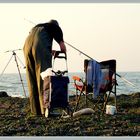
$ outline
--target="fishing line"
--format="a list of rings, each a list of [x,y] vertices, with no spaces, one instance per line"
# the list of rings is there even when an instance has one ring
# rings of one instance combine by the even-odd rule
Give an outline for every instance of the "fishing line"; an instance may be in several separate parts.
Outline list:
[[[30,20],[26,18],[23,19],[25,20],[32,24],[37,25],[35,23]]]

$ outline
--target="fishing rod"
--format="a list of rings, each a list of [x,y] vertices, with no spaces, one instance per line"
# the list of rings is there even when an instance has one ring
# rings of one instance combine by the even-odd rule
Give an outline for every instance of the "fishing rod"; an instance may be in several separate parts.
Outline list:
[[[8,50],[3,53],[12,52],[14,51],[15,52],[16,51],[23,50],[21,49],[16,49],[12,50]]]
[[[135,88],[135,85],[131,82],[126,79],[122,76],[116,73],[117,76],[128,83],[130,85],[134,86]]]
[[[94,60],[94,59],[85,53],[78,49],[72,45],[66,42],[64,43],[68,45],[69,45],[69,46],[82,54],[92,60]],[[136,87],[133,83],[129,81],[122,76],[117,73],[116,74],[117,76],[126,82],[130,85]],[[97,62],[96,60],[96,62],[100,64],[100,62]]]
[[[81,51],[75,47],[70,44],[66,42],[64,43],[68,45],[79,52],[87,57],[91,59],[93,59],[93,58]]]
[[[66,44],[75,50],[79,52],[85,56],[92,60],[94,60],[94,59],[82,51],[78,49],[72,45],[68,43],[65,41],[64,40],[65,44]],[[117,76],[126,82],[130,85],[136,87],[133,83],[129,81],[122,76],[117,73],[116,74]],[[28,22],[33,24],[36,25],[35,23],[30,20],[29,20],[25,18],[23,19],[27,21],[28,21]],[[97,63],[99,63],[98,61]]]
[[[23,19],[25,20],[32,24],[37,25],[35,23],[30,20],[26,18]]]

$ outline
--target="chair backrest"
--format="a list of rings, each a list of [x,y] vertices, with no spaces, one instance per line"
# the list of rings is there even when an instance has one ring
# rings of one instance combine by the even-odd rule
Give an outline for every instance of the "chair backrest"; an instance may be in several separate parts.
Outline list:
[[[116,84],[112,83],[116,81],[116,60],[112,59],[110,60],[108,60],[99,62],[102,73],[102,80],[100,89],[100,93],[102,92],[111,91],[113,87],[113,86]],[[87,59],[85,59],[84,62],[84,71],[86,75],[85,78],[86,80],[87,74],[87,69],[89,60]],[[89,89],[88,89],[89,87],[87,87],[87,92],[90,92],[91,90],[91,86],[89,91]]]
[[[106,76],[108,77],[104,76],[104,81],[108,81],[105,86],[106,87],[102,87],[102,85],[101,84],[100,92],[105,91],[103,90],[107,91],[111,91],[114,85],[115,86],[116,86],[115,81],[116,83],[116,60],[112,59],[113,60],[109,60],[100,62],[101,70],[102,70],[102,74],[104,75],[106,74],[104,74],[107,69],[108,71],[108,76]]]

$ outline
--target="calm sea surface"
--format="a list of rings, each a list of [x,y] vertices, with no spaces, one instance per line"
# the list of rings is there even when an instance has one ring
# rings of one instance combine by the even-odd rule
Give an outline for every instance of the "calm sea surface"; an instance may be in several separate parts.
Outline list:
[[[5,91],[11,96],[24,96],[23,87],[20,79],[19,74],[4,74],[0,76],[0,91]],[[117,80],[118,84],[117,89],[117,94],[130,94],[136,92],[140,92],[140,72],[119,72],[118,74],[122,76],[130,82],[134,84],[135,86],[130,85],[126,82],[117,76]],[[75,92],[75,90],[73,84],[72,76],[76,75],[79,76],[84,79],[84,73],[69,73],[70,82],[69,87],[69,93],[74,92]],[[26,75],[24,74],[22,74],[22,78],[24,85],[25,90],[26,92],[27,97],[28,95],[28,91],[26,79]]]

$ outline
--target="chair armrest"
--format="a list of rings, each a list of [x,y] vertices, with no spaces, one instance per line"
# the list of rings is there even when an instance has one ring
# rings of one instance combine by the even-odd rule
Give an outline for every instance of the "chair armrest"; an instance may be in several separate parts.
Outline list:
[[[73,76],[72,78],[74,81],[78,81],[81,82],[83,80],[81,78],[77,76]]]

